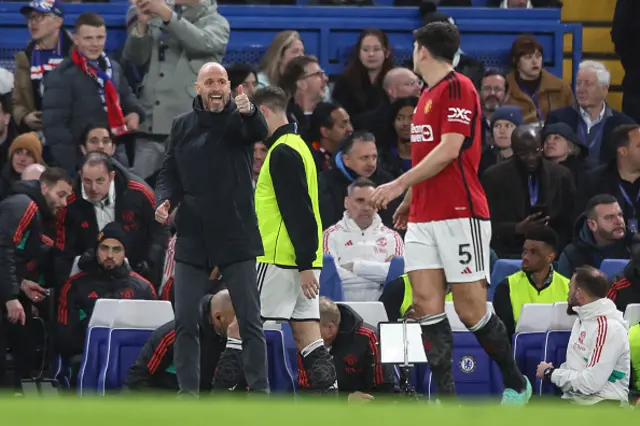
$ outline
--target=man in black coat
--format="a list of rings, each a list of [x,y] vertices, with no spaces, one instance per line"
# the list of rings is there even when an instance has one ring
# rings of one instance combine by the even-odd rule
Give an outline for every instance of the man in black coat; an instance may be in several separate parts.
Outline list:
[[[500,258],[520,258],[525,234],[530,225],[547,224],[560,236],[560,248],[564,247],[571,239],[572,223],[571,213],[573,208],[576,191],[572,174],[567,168],[542,158],[542,148],[538,131],[531,126],[525,125],[516,128],[513,132],[511,138],[514,155],[509,159],[487,169],[482,178],[482,184],[485,190],[490,210],[493,233],[491,245]]]
[[[237,316],[240,333],[243,339],[243,362],[249,390],[264,391],[268,390],[265,339],[262,327],[256,271],[256,257],[264,253],[258,228],[253,199],[252,170],[253,143],[266,139],[268,129],[263,116],[239,87],[236,99],[231,99],[231,89],[226,70],[218,63],[207,63],[200,70],[196,84],[198,95],[194,100],[193,110],[176,118],[172,126],[167,152],[156,184],[156,219],[162,223],[168,219],[170,208],[180,206],[175,220],[178,234],[175,251],[175,306],[176,324],[175,367],[181,393],[198,395],[200,380],[200,356],[198,326],[198,301],[211,290],[209,280],[222,273],[229,290]]]

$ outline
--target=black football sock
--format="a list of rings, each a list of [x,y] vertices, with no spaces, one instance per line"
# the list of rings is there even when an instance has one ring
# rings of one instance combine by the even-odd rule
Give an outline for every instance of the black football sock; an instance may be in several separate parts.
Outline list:
[[[426,315],[416,321],[421,325],[423,344],[427,358],[427,361],[437,388],[438,396],[446,398],[455,396],[455,386],[453,377],[452,366],[453,337],[451,327],[445,313],[435,315]]]
[[[299,355],[299,380],[301,389],[306,390],[310,390],[319,393],[332,393],[337,391],[337,379],[335,367],[332,357],[325,347],[321,339],[310,344],[301,351]]]
[[[526,386],[526,382],[524,377],[516,365],[508,335],[506,328],[502,321],[489,310],[481,321],[474,326],[468,329],[474,333],[477,339],[486,352],[497,364],[501,371],[505,388],[513,389],[518,392],[523,392]]]

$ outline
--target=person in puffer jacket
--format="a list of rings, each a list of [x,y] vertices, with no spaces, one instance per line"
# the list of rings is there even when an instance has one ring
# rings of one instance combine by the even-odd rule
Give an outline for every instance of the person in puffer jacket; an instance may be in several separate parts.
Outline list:
[[[572,329],[567,350],[566,362],[557,367],[548,362],[541,362],[536,370],[538,378],[549,381],[562,390],[562,398],[577,405],[591,406],[596,404],[626,406],[628,402],[630,375],[630,345],[628,337],[629,328],[622,314],[611,300],[606,298],[608,283],[606,276],[598,270],[590,266],[578,267],[571,280],[568,298],[568,310],[570,314],[576,314],[577,318]]]
[[[404,256],[404,244],[398,233],[382,224],[381,218],[369,202],[375,187],[373,182],[365,178],[359,178],[353,183],[349,185],[344,203],[346,210],[342,219],[334,225],[324,231],[323,240],[323,250],[325,254],[332,254],[344,288],[345,300],[350,301],[376,301],[379,297],[389,271],[390,261],[397,256]]]

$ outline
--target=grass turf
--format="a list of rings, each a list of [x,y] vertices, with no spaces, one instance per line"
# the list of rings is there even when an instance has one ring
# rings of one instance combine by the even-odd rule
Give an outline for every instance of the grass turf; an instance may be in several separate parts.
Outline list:
[[[417,425],[426,424],[446,426],[454,425],[477,426],[481,425],[496,426],[549,426],[555,424],[596,425],[600,426],[638,424],[638,413],[634,410],[606,407],[585,408],[554,403],[538,403],[522,408],[501,407],[494,404],[473,404],[463,407],[445,407],[405,402],[394,404],[390,403],[348,404],[342,401],[312,401],[308,402],[274,399],[264,400],[216,398],[197,401],[182,401],[162,397],[150,399],[128,398],[84,398],[67,397],[48,399],[26,399],[0,398],[0,424],[4,426],[65,425],[112,426],[116,424],[127,426],[155,426],[159,425],[190,426],[197,424],[235,426],[325,426],[329,425],[342,426],[378,425],[391,426],[401,424]]]

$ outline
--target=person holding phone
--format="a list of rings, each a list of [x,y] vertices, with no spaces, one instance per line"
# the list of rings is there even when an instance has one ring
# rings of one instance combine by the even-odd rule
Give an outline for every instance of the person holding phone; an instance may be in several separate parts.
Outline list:
[[[533,226],[548,225],[559,235],[559,251],[570,241],[572,233],[572,215],[576,190],[572,174],[567,168],[542,158],[543,150],[538,129],[530,125],[517,126],[512,135],[512,143],[513,157],[487,170],[482,177],[482,183],[487,195],[491,216],[493,233],[492,246],[500,258],[520,258],[526,232]]]

